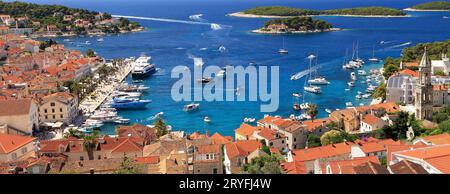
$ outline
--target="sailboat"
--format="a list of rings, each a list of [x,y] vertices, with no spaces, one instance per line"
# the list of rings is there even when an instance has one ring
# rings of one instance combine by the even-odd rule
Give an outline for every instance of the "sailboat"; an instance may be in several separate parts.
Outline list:
[[[355,61],[360,63],[361,65],[365,63],[363,59],[359,58],[359,41],[357,41],[356,46],[356,57]]]
[[[381,60],[377,58],[376,59],[374,52],[375,54],[374,45],[373,47],[373,53],[372,57],[368,59],[370,62],[378,62]]]
[[[355,50],[355,45],[353,45],[352,58],[352,59],[343,65],[343,68],[346,69],[350,69],[361,68],[364,62],[363,60],[359,58],[358,53],[358,47],[357,45]],[[355,53],[356,55],[356,60],[355,57]]]
[[[326,85],[330,83],[324,76],[319,76],[317,73],[318,66],[317,64],[318,58],[318,54],[315,55],[317,55],[316,57],[316,61],[314,69],[314,73],[315,75],[313,79],[309,79],[308,82],[309,84],[314,85]]]
[[[317,86],[315,86],[311,84],[307,85],[306,83],[311,79],[311,70],[312,60],[317,56],[315,56],[311,54],[311,55],[308,56],[308,58],[310,61],[309,66],[309,70],[308,68],[309,74],[308,79],[305,79],[305,82],[304,91],[317,94],[321,93],[321,88]]]
[[[277,51],[279,52],[277,53],[284,54],[288,54],[288,50],[286,49],[285,48],[285,40],[283,36],[283,47]]]

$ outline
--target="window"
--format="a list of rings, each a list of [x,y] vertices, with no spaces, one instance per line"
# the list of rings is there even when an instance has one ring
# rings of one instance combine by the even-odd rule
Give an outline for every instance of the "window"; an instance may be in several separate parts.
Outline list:
[[[101,155],[98,155],[98,160],[101,160]]]
[[[55,109],[52,109],[52,113],[55,113]]]
[[[50,106],[53,106],[51,107],[55,106],[55,103],[50,103]]]
[[[294,138],[294,142],[296,142],[296,138]]]
[[[48,117],[49,116],[45,115],[45,119],[48,119]]]
[[[63,114],[61,114],[60,116],[61,120],[63,118]]]
[[[55,119],[56,118],[55,115],[52,115],[52,118]]]
[[[25,147],[21,149],[22,154],[24,154],[28,152],[27,147]]]
[[[213,168],[213,174],[217,174],[218,173],[218,169],[217,168]]]
[[[63,112],[63,110],[64,109],[60,108],[60,112]]]
[[[48,112],[47,109],[44,109],[44,112],[47,113]]]

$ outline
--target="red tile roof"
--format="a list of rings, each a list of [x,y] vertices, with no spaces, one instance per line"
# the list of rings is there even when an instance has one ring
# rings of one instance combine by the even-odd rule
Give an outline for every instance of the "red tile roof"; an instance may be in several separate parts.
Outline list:
[[[135,158],[135,162],[139,164],[158,164],[160,161],[160,157],[158,156],[147,156],[145,157],[137,157]]]
[[[0,134],[0,154],[7,154],[12,152],[26,145],[31,142],[33,142],[36,138],[25,136],[14,135],[6,134]]]
[[[285,162],[280,164],[281,168],[283,169],[286,174],[306,174],[308,173],[306,169],[305,162],[300,162],[296,161],[294,162]]]
[[[327,125],[327,124],[331,123],[332,120],[329,118],[324,118],[320,119],[315,119],[314,122],[311,120],[303,121],[303,123],[306,127],[308,131],[313,131],[319,127],[323,125]]]
[[[259,141],[255,140],[244,140],[246,141],[241,141],[233,142],[226,144],[225,145],[226,152],[229,159],[231,159],[238,156],[242,156],[246,157],[247,156],[252,152],[261,148],[262,148],[262,144]]]
[[[427,142],[431,143],[435,145],[448,144],[450,144],[450,134],[447,133],[443,133],[443,134],[436,135],[424,137],[423,140],[425,140]]]
[[[213,144],[224,144],[228,143],[232,141],[232,137],[230,136],[223,136],[221,135],[217,132],[215,133],[211,136],[211,140]]]
[[[405,69],[401,71],[400,70],[399,74],[403,74],[412,76],[413,77],[419,77],[419,73],[415,71],[409,69]]]
[[[20,115],[27,115],[30,113],[30,109],[33,102],[33,100],[31,99],[20,99],[18,100],[6,100],[0,101],[0,116]]]
[[[373,162],[377,164],[381,164],[380,163],[378,159],[377,156],[367,156],[369,157],[364,157],[354,158],[350,160],[345,160],[328,162],[332,172],[330,173],[335,174],[354,174],[356,173],[354,169],[355,166],[358,166],[368,162]]]
[[[239,128],[235,130],[235,134],[236,133],[243,136],[249,136],[253,135],[254,132],[259,130],[258,127],[252,126],[245,123],[241,124]]]
[[[365,116],[364,115],[362,122],[366,123],[367,124],[372,125],[377,124],[380,120],[381,119],[373,115],[369,114]]]

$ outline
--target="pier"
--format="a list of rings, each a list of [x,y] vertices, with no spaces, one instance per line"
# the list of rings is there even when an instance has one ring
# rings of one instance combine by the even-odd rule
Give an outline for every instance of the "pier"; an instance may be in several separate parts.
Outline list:
[[[95,99],[93,99],[90,95],[88,96],[80,102],[79,109],[83,111],[85,113],[91,113],[100,107],[100,106],[114,90],[130,73],[134,67],[134,61],[127,59],[119,67],[119,68],[116,73],[112,77],[108,77],[108,79],[101,82],[93,93],[95,93]]]

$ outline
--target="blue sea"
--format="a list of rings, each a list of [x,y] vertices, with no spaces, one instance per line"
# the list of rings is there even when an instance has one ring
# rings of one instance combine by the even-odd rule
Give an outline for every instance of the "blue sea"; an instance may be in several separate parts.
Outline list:
[[[84,51],[90,47],[100,55],[108,59],[138,56],[142,53],[152,56],[154,62],[160,69],[157,74],[145,80],[144,84],[150,87],[150,91],[143,97],[153,101],[146,110],[128,111],[120,111],[122,116],[144,124],[149,124],[153,122],[150,118],[158,112],[164,112],[163,119],[176,130],[184,130],[188,132],[208,130],[213,133],[217,131],[224,135],[233,135],[235,130],[243,121],[244,117],[262,118],[266,113],[260,112],[261,102],[200,102],[200,110],[188,114],[181,109],[189,102],[174,102],[171,97],[170,89],[177,80],[170,77],[171,68],[180,65],[185,65],[192,69],[194,65],[192,57],[202,58],[206,66],[229,64],[246,66],[249,62],[254,61],[263,65],[280,67],[280,108],[271,114],[286,117],[294,113],[292,106],[294,101],[292,92],[303,92],[304,80],[291,81],[290,76],[308,68],[307,56],[318,52],[319,73],[327,77],[332,84],[322,87],[323,94],[304,94],[306,102],[319,104],[319,117],[327,117],[326,109],[345,109],[345,102],[351,102],[355,105],[370,103],[370,99],[356,100],[357,91],[365,91],[367,85],[359,83],[349,91],[345,91],[351,72],[341,68],[347,48],[351,51],[353,43],[359,41],[359,56],[365,59],[372,57],[372,48],[375,47],[375,55],[380,58],[399,56],[402,48],[423,42],[442,41],[450,38],[450,19],[444,19],[443,16],[450,16],[450,12],[409,12],[412,17],[402,18],[317,17],[331,23],[344,31],[297,35],[266,35],[254,34],[249,31],[261,27],[267,19],[238,18],[225,15],[258,6],[282,5],[310,9],[328,9],[367,6],[384,6],[402,9],[426,1],[420,0],[383,0],[379,1],[355,0],[188,0],[79,0],[75,1],[61,0],[35,0],[30,2],[50,4],[60,4],[68,6],[106,12],[117,15],[122,15],[193,21],[189,16],[200,14],[202,22],[218,24],[222,29],[213,29],[208,25],[149,20],[136,20],[146,27],[146,31],[104,37],[105,41],[100,43],[94,40],[98,37],[75,38],[74,42],[81,43],[89,40],[93,45],[86,46],[66,45],[67,47]],[[290,52],[286,55],[278,55],[277,50],[282,47],[283,38],[285,41],[285,46]],[[105,133],[114,134],[114,125],[108,125],[102,129]],[[366,63],[365,69],[379,68],[381,64]],[[219,45],[224,45],[227,50],[225,54],[218,52]],[[207,125],[203,120],[204,116],[209,116],[212,121]],[[56,40],[64,44],[61,38]],[[387,44],[378,44],[384,40]]]

